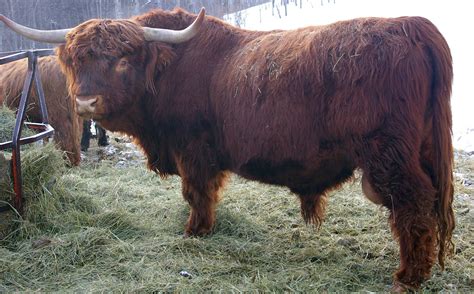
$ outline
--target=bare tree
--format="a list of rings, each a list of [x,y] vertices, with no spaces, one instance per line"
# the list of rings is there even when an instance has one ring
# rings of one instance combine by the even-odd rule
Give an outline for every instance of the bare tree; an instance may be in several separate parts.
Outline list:
[[[55,29],[72,27],[88,19],[95,18],[127,18],[131,16],[140,14],[155,8],[172,9],[178,6],[183,8],[189,11],[197,13],[201,7],[206,7],[207,14],[222,18],[225,14],[232,13],[245,9],[249,7],[267,2],[270,0],[222,0],[218,1],[214,0],[0,0],[0,12],[10,18],[22,24],[39,29]],[[24,49],[45,48],[53,46],[45,44],[33,42],[19,36],[11,31],[0,25],[0,51],[10,51]]]

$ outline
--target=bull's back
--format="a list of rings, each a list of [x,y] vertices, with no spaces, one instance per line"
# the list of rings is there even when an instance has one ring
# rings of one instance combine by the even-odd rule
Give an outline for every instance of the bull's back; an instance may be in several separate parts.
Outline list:
[[[291,162],[303,163],[304,169],[319,166],[327,154],[326,146],[332,146],[338,158],[347,158],[347,166],[351,166],[358,160],[354,157],[366,140],[389,125],[413,128],[415,133],[421,134],[424,126],[422,118],[428,110],[431,89],[433,66],[428,47],[429,41],[416,30],[406,30],[415,27],[422,22],[426,24],[426,19],[405,17],[396,19],[368,18],[340,22],[330,25],[283,32],[272,32],[258,37],[235,49],[216,75],[216,91],[225,95],[214,100],[215,113],[217,113],[225,147],[232,156],[233,166],[242,166],[253,160],[263,160],[276,165]]]

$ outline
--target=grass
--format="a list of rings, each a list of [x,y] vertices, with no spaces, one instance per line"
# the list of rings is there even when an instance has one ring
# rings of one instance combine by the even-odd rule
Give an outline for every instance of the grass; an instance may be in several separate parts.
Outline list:
[[[398,245],[392,238],[388,227],[386,211],[372,204],[362,196],[359,181],[355,180],[330,195],[326,218],[320,230],[305,225],[300,217],[298,199],[284,188],[259,184],[233,176],[225,190],[217,212],[217,223],[213,234],[202,238],[181,238],[189,209],[181,196],[181,186],[179,177],[162,179],[146,170],[142,164],[119,168],[114,160],[104,160],[100,162],[86,162],[79,168],[64,169],[54,164],[49,166],[55,172],[48,172],[46,168],[34,171],[41,180],[36,183],[36,192],[29,194],[27,202],[27,215],[22,219],[16,217],[9,233],[0,243],[0,292],[242,292],[389,292],[393,273],[398,265]],[[431,280],[423,284],[422,292],[470,292],[473,288],[473,205],[474,189],[457,185],[455,206],[457,218],[457,227],[454,237],[457,248],[457,255],[448,261],[446,270],[442,271],[435,265]],[[459,165],[458,171],[467,171],[467,176],[472,178],[472,162],[466,161]],[[46,171],[50,176],[38,175]],[[41,153],[51,153],[58,151],[49,150]]]
[[[15,124],[15,112],[6,107],[2,105],[0,105],[0,143],[1,143],[12,140],[13,131]],[[33,135],[35,133],[33,131],[25,127],[26,128],[22,128],[22,137],[26,137],[30,135]]]

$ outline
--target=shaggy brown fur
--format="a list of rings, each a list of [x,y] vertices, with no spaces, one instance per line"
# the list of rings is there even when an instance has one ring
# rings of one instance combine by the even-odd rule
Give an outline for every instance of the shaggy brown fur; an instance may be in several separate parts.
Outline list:
[[[327,26],[310,27],[289,31],[256,32],[239,29],[212,17],[207,17],[200,32],[190,41],[176,45],[145,41],[140,26],[182,29],[189,25],[196,16],[179,9],[170,12],[159,10],[128,20],[91,20],[74,28],[57,52],[69,82],[71,96],[99,95],[93,116],[106,128],[131,135],[147,154],[149,168],[163,175],[179,174],[183,181],[183,195],[192,207],[185,234],[202,235],[210,232],[214,224],[214,209],[227,172],[233,172],[250,179],[288,187],[300,197],[302,214],[307,222],[321,223],[326,193],[351,178],[355,169],[360,168],[364,174],[364,189],[371,199],[390,209],[392,229],[400,244],[400,267],[395,276],[395,291],[418,286],[429,277],[438,250],[439,263],[443,266],[446,253],[452,249],[451,237],[454,226],[452,206],[453,193],[450,95],[452,79],[452,60],[447,42],[433,24],[422,17],[380,18],[364,18],[338,22]]]
[[[38,63],[38,67],[41,77],[50,124],[55,129],[54,140],[60,149],[65,151],[69,160],[72,165],[78,165],[80,162],[80,140],[82,132],[82,118],[75,114],[73,101],[69,97],[66,85],[66,79],[60,68],[55,55],[39,58]],[[18,106],[27,70],[27,59],[17,60],[0,66],[0,103],[5,103],[9,108],[16,109]],[[27,107],[27,115],[29,120],[37,122],[41,121],[41,114],[35,87],[34,83],[31,92],[32,96]]]

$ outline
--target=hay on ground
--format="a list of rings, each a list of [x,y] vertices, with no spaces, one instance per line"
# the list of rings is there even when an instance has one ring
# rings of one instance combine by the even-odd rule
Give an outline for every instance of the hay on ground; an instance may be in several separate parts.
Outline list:
[[[37,219],[36,214],[41,214],[44,212],[38,212],[41,198],[51,190],[56,180],[65,170],[65,163],[63,159],[63,152],[56,149],[52,143],[44,144],[41,142],[22,146],[20,155],[21,161],[21,169],[22,183],[25,212],[24,219]],[[12,199],[14,195],[10,166],[11,166],[11,150],[0,151],[0,206],[12,206]],[[11,110],[5,107],[0,107],[0,141],[2,142],[11,140],[11,134],[15,124],[15,113]],[[21,218],[16,212],[6,212],[1,214],[0,231],[0,239],[4,238],[14,231],[18,229]],[[32,135],[35,132],[25,127],[23,131],[23,137]]]

